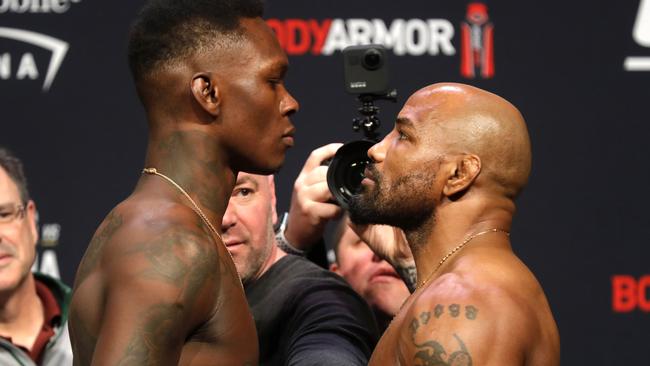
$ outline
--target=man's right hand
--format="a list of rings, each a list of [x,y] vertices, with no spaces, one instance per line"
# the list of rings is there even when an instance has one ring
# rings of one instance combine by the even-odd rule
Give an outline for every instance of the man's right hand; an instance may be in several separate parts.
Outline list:
[[[342,212],[341,207],[331,201],[335,200],[329,190],[327,183],[327,166],[323,166],[322,162],[333,157],[342,144],[338,143],[332,143],[312,151],[294,184],[287,226],[285,232],[285,238],[295,247],[304,251],[311,245],[318,241],[322,236],[327,222],[340,216]]]

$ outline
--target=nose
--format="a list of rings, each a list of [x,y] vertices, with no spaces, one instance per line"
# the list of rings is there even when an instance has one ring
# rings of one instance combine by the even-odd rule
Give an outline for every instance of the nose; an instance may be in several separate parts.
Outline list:
[[[386,137],[379,142],[372,146],[368,151],[368,157],[372,159],[375,162],[381,162],[384,160],[385,156],[385,151]]]
[[[299,104],[295,98],[287,91],[286,92],[280,103],[280,113],[284,116],[289,116],[295,113],[299,110]]]
[[[222,219],[221,228],[221,233],[226,233],[228,230],[236,225],[238,220],[237,217],[237,212],[236,205],[232,203],[229,203]]]
[[[372,262],[373,262],[377,263],[382,261],[382,257],[381,259],[377,254],[373,252],[372,258]]]

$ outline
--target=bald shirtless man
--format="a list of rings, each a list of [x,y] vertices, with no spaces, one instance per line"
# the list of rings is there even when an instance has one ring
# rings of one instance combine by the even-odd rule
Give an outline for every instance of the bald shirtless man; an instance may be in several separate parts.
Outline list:
[[[525,122],[517,109],[505,100],[491,93],[465,85],[444,83],[423,88],[411,96],[399,114],[394,129],[368,152],[374,163],[367,168],[361,194],[354,199],[350,208],[352,220],[359,224],[386,224],[403,229],[417,269],[417,288],[381,338],[369,365],[509,365],[559,365],[559,334],[543,290],[531,272],[513,253],[508,237],[515,208],[514,200],[528,181],[531,163],[530,143]],[[367,242],[375,245],[375,250],[394,264],[407,263],[405,241],[377,243],[381,237],[400,237],[380,231],[393,229],[384,226],[370,225],[359,231]]]
[[[95,234],[78,269],[70,312],[70,328],[76,365],[250,365],[258,363],[258,352],[255,329],[235,267],[218,231],[239,171],[267,174],[278,169],[283,162],[286,150],[293,144],[293,126],[288,118],[299,106],[282,84],[288,61],[273,33],[261,18],[263,7],[259,1],[193,0],[161,0],[150,2],[141,12],[131,31],[129,42],[129,60],[138,93],[144,105],[149,125],[149,140],[144,171],[133,193],[110,212]]]

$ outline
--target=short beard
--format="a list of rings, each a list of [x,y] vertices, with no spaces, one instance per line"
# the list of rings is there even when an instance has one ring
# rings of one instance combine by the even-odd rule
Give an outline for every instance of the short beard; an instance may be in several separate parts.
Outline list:
[[[275,245],[273,226],[271,219],[271,214],[269,211],[269,218],[267,224],[267,231],[265,239],[266,239],[265,243],[257,249],[252,247],[247,257],[243,258],[244,261],[242,271],[239,275],[243,285],[248,285],[258,279],[254,278],[259,274],[262,268],[266,263],[270,256],[272,251],[273,245]]]
[[[435,180],[435,173],[421,171],[413,172],[397,179],[390,187],[384,186],[380,177],[374,166],[370,166],[375,180],[375,185],[370,191],[364,187],[360,193],[351,197],[349,204],[350,219],[357,224],[383,224],[400,228],[406,232],[414,231],[429,221],[433,220],[435,205],[431,192],[432,185]]]

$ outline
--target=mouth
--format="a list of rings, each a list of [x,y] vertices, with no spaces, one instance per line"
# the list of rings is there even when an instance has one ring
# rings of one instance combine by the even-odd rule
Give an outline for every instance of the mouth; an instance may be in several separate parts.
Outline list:
[[[283,132],[282,136],[282,140],[285,144],[286,145],[290,147],[294,146],[295,127],[292,126]]]
[[[394,279],[401,280],[401,279],[397,274],[392,268],[381,268],[372,274],[370,278],[370,282],[378,281],[379,282],[393,281]]]
[[[367,166],[364,170],[363,174],[363,178],[361,182],[361,185],[365,185],[372,184],[376,182],[376,178],[375,174],[374,169],[370,168],[370,166]]]
[[[240,239],[229,239],[224,241],[224,245],[228,248],[231,249],[233,248],[244,244],[244,241]]]
[[[0,266],[7,263],[12,260],[13,256],[13,255],[5,253],[1,253],[3,254],[0,254]]]
[[[377,179],[377,172],[376,167],[372,164],[368,164],[365,168],[363,174],[365,178],[370,180],[372,181],[376,181]]]
[[[292,136],[283,136],[282,139],[283,143],[288,147],[293,147],[294,145],[294,137]]]

